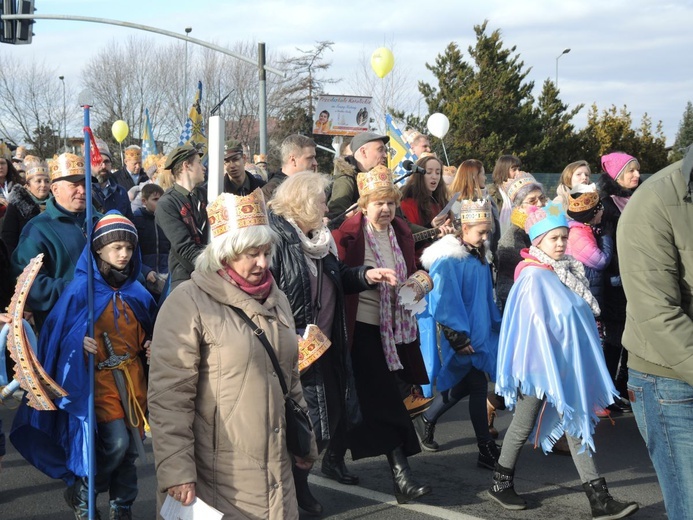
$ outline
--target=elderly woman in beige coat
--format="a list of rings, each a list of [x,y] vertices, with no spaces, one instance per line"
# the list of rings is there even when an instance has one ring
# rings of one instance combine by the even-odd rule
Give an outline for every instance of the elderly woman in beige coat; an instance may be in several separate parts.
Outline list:
[[[318,455],[315,445],[305,460],[289,454],[286,443],[284,397],[270,359],[262,344],[231,306],[242,309],[256,325],[264,330],[276,354],[291,396],[305,409],[298,369],[298,350],[292,311],[286,297],[277,287],[268,268],[276,236],[268,225],[262,194],[257,190],[245,198],[223,193],[208,209],[212,241],[198,258],[191,279],[174,290],[161,309],[152,340],[149,395],[150,422],[153,438],[160,506],[166,493],[187,506],[197,496],[225,514],[224,519],[298,519],[298,510],[292,474],[292,458],[297,466],[309,469]]]

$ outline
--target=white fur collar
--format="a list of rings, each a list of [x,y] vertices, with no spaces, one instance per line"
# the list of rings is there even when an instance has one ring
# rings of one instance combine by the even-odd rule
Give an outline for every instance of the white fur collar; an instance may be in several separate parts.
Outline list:
[[[455,234],[448,234],[436,241],[427,248],[425,250],[421,256],[421,264],[428,272],[435,261],[441,258],[449,257],[463,259],[470,255],[469,251],[462,244]]]

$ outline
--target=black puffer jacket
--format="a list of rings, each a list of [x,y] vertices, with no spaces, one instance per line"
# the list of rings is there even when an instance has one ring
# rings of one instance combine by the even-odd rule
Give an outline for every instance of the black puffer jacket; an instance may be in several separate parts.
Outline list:
[[[336,301],[335,314],[331,331],[324,331],[332,343],[328,351],[301,375],[301,381],[315,431],[318,446],[321,451],[333,434],[340,418],[344,417],[347,424],[357,422],[360,414],[354,388],[350,357],[347,350],[347,333],[344,295],[357,293],[372,288],[364,277],[368,267],[348,267],[332,254],[328,254],[323,260],[323,271],[334,284]],[[270,226],[280,237],[272,263],[271,270],[278,287],[286,294],[293,312],[296,328],[303,329],[311,323],[313,314],[310,279],[300,240],[292,225],[280,216],[269,213]]]
[[[8,205],[2,226],[2,238],[7,248],[11,254],[16,247],[22,230],[28,221],[41,213],[41,206],[34,199],[26,188],[20,185],[14,185],[10,193],[8,199]],[[44,206],[45,208],[45,201],[43,201]]]
[[[596,184],[604,211],[601,223],[605,230],[614,232],[614,247],[611,261],[604,271],[604,292],[601,319],[625,322],[626,316],[626,297],[621,283],[615,232],[622,212],[613,201],[612,196],[630,198],[636,189],[631,190],[624,188],[604,172],[597,180]]]

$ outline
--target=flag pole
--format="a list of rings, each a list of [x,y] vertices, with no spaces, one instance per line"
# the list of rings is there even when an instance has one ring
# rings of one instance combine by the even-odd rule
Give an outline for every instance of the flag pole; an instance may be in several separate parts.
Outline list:
[[[94,397],[95,397],[95,362],[93,353],[88,353],[88,362],[89,392],[87,428],[88,462],[88,518],[92,520],[96,519],[96,495],[94,486],[96,469],[95,431],[96,425]],[[90,247],[92,236],[92,220],[93,216],[92,199],[91,166],[91,144],[88,130],[90,126],[90,107],[94,105],[90,100],[91,94],[85,90],[80,96],[80,101],[84,111],[84,138],[86,210],[85,226],[87,246]],[[93,265],[90,260],[87,264],[87,294],[88,328],[87,333],[89,337],[94,338],[94,298],[93,275]]]

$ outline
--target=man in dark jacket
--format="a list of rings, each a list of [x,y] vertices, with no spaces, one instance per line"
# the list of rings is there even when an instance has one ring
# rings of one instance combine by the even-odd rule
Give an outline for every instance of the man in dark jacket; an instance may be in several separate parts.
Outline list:
[[[379,135],[373,132],[362,132],[354,137],[351,142],[352,155],[335,161],[334,179],[331,196],[328,202],[328,211],[327,218],[334,220],[329,224],[334,230],[344,221],[343,213],[358,200],[359,196],[356,180],[358,172],[366,172],[379,165],[387,165],[387,144],[390,138],[385,135]]]
[[[693,423],[693,242],[693,146],[684,159],[669,166],[652,176],[634,194],[622,213],[616,234],[619,253],[620,276],[627,300],[625,330],[622,341],[629,354],[628,394],[637,423],[645,441],[662,489],[668,518],[693,518],[693,469],[690,458],[690,440]]]
[[[141,148],[136,145],[130,145],[124,151],[124,166],[114,174],[115,181],[124,188],[126,192],[136,185],[147,181],[148,177],[142,168],[142,155]]]
[[[117,210],[131,221],[133,215],[130,201],[126,189],[115,181],[111,172],[112,156],[107,144],[102,140],[97,138],[96,143],[103,160],[100,164],[95,166],[92,163],[92,175],[96,178],[97,183],[92,182],[93,190],[93,201],[101,213],[105,213],[111,210]]]
[[[188,144],[178,147],[169,153],[164,169],[171,170],[174,180],[174,186],[167,190],[158,202],[154,220],[163,231],[171,245],[169,260],[169,270],[172,290],[180,283],[190,278],[197,257],[205,247],[208,241],[207,230],[206,193],[201,187],[204,181],[205,170],[198,151],[194,146]]]
[[[247,159],[240,141],[233,139],[226,141],[224,149],[224,166],[225,174],[223,191],[237,196],[246,196],[253,192],[256,188],[261,188],[265,185],[264,181],[247,171],[245,167]]]
[[[86,227],[95,223],[102,216],[94,210],[92,223],[85,222],[86,214],[85,169],[84,158],[70,153],[63,153],[55,160],[51,169],[51,190],[54,196],[47,201],[45,211],[31,220],[23,229],[17,246],[12,255],[12,274],[16,278],[34,257],[40,253],[44,253],[43,264],[31,288],[27,301],[28,306],[34,313],[36,325],[39,330],[49,312],[73,277],[76,265],[86,243]]]
[[[271,174],[268,181],[262,189],[266,201],[270,201],[277,187],[293,174],[305,171],[317,171],[316,150],[315,142],[311,138],[298,134],[292,134],[284,139],[281,145],[281,152],[282,166],[281,171]]]

